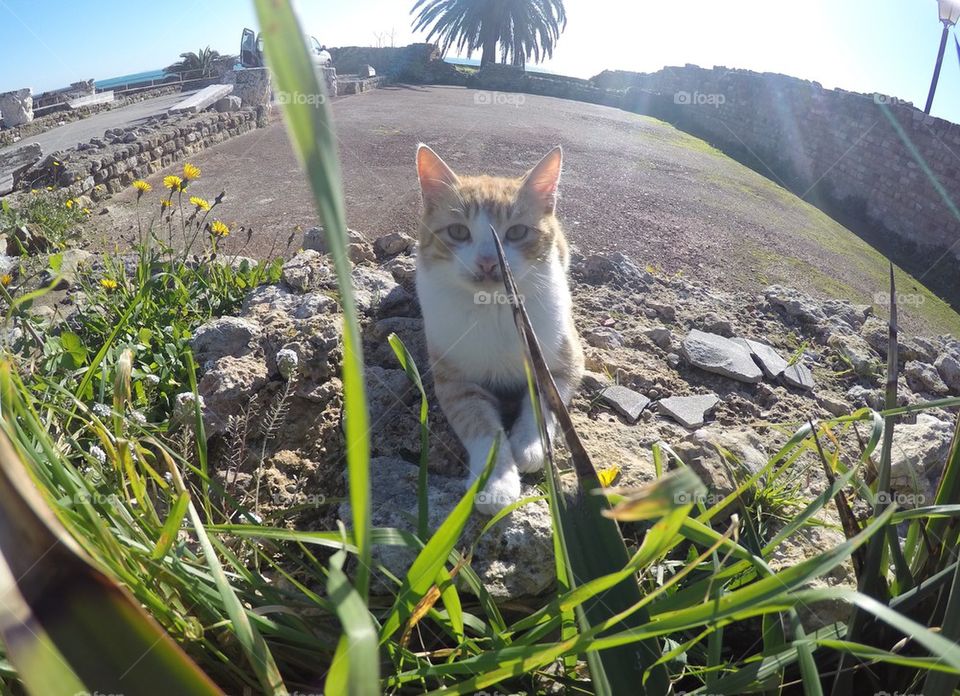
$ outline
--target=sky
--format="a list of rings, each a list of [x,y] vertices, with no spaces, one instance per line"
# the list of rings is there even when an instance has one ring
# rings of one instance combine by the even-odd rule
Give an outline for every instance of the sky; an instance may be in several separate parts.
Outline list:
[[[569,24],[557,43],[553,58],[539,67],[558,73],[588,78],[606,68],[652,72],[666,65],[692,64],[782,73],[860,92],[878,92],[911,101],[921,109],[926,101],[941,33],[936,0],[808,0],[785,2],[766,0],[564,0]],[[100,79],[161,68],[177,60],[179,53],[209,46],[221,52],[237,54],[242,28],[257,26],[252,4],[246,0],[195,0],[183,3],[53,0],[0,0],[0,92],[30,85],[36,92],[91,78]],[[329,46],[360,45],[403,45],[426,37],[412,32],[409,10],[414,0],[294,0],[305,30]],[[960,63],[951,33],[932,114],[960,123]]]

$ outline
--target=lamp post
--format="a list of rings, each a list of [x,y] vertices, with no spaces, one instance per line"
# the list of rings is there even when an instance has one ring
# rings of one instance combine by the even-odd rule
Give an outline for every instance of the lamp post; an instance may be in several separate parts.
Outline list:
[[[930,112],[940,72],[949,30],[950,27],[956,25],[960,17],[960,2],[957,0],[938,0],[939,12],[939,18],[943,25],[941,40],[937,59],[930,89],[924,111],[928,115]]]

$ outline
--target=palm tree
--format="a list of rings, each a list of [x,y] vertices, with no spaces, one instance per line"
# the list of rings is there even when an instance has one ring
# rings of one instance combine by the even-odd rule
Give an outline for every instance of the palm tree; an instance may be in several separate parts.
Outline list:
[[[227,69],[231,69],[238,59],[236,55],[223,55],[208,46],[196,52],[180,53],[180,61],[164,68],[164,72],[171,75],[178,75],[189,79],[213,77],[219,75]]]
[[[497,43],[500,45],[500,61],[523,67],[528,58],[536,63],[552,56],[554,45],[567,24],[563,0],[417,0],[410,13],[419,12],[412,25],[416,32],[429,28],[427,40],[439,39],[441,53],[445,53],[453,46],[459,52],[464,50],[469,58],[476,49],[481,49],[481,67],[496,62]]]

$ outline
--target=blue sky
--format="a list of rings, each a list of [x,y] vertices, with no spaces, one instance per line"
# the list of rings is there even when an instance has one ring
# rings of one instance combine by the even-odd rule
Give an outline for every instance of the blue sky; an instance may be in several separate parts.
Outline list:
[[[693,63],[706,67],[717,65],[783,73],[818,81],[827,86],[866,92],[877,91],[911,101],[923,108],[941,35],[935,0],[805,0],[801,2],[771,2],[767,0],[686,0],[682,2],[644,2],[637,0],[566,0],[568,25],[546,70],[588,78],[606,67],[650,72],[666,65]],[[0,0],[0,91],[28,86],[39,92],[91,77],[100,79],[160,68],[176,60],[179,53],[209,45],[219,51],[237,53],[241,28],[255,25],[252,3],[241,0],[196,0],[190,3],[42,0]],[[328,45],[371,45],[377,43],[403,45],[419,38],[410,31],[409,0],[295,0],[306,30]],[[960,68],[952,37],[948,47],[933,114],[960,123]]]

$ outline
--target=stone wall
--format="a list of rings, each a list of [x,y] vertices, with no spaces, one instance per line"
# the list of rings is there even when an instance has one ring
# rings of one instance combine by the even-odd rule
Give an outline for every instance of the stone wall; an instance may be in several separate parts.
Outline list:
[[[190,117],[157,116],[140,125],[124,129],[113,129],[106,132],[103,138],[96,138],[66,152],[51,154],[23,176],[21,188],[36,188],[49,185],[64,188],[70,196],[91,195],[95,200],[119,191],[136,179],[143,178],[208,147],[255,128],[259,118],[258,108],[243,108],[238,111],[223,113],[204,112]]]
[[[444,62],[435,44],[422,43],[401,47],[342,47],[329,49],[334,65],[339,75],[358,74],[365,65],[373,66],[377,73],[392,80],[404,82],[443,84],[464,84],[465,77],[452,65]]]
[[[0,129],[0,147],[4,147],[18,142],[23,139],[42,133],[66,123],[83,119],[100,112],[125,106],[148,99],[152,99],[164,95],[178,92],[182,89],[178,86],[160,87],[147,91],[129,95],[112,102],[71,109],[63,102],[61,110],[35,117],[31,122],[14,128]]]
[[[707,141],[807,199],[901,260],[913,248],[927,258],[941,250],[950,250],[960,259],[960,221],[955,203],[960,201],[960,159],[955,153],[960,144],[960,126],[927,115],[907,102],[883,95],[867,95],[836,89],[824,89],[820,84],[777,74],[715,68],[711,70],[689,65],[647,74],[607,71],[592,79],[595,86],[623,93],[623,107],[660,118]],[[893,235],[907,244],[897,253],[890,243]]]

